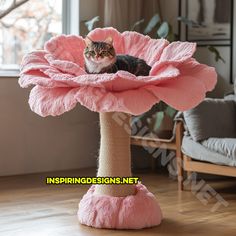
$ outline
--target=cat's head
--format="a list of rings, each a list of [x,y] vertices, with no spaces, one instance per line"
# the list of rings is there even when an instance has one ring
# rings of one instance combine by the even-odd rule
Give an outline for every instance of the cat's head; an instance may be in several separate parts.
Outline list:
[[[113,46],[113,41],[111,37],[108,37],[106,40],[102,41],[93,41],[88,37],[87,36],[85,40],[86,46],[84,53],[85,60],[91,62],[95,64],[104,64],[104,66],[109,66],[109,65],[114,63],[116,59],[116,55],[115,50]]]

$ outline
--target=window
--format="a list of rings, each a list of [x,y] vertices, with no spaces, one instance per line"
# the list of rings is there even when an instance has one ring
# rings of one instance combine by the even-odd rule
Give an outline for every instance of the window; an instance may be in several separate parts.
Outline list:
[[[78,6],[78,0],[27,0],[29,1],[21,0],[0,0],[0,14],[20,2],[26,2],[18,7],[17,7],[1,19],[0,20],[0,73],[3,75],[13,71],[17,74],[19,70],[19,65],[21,62],[23,55],[35,49],[43,49],[44,42],[52,37],[64,33],[70,33],[72,32],[70,23],[72,14],[75,20],[77,20],[71,9],[75,10],[78,18],[78,8],[74,7],[76,1]],[[76,29],[78,34],[78,25]]]

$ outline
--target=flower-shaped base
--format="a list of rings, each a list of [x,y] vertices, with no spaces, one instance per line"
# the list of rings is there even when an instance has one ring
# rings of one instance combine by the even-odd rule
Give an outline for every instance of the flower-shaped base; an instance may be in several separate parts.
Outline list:
[[[79,204],[78,216],[80,223],[97,228],[124,229],[139,229],[156,226],[160,224],[162,219],[162,213],[159,205],[156,198],[153,194],[149,192],[145,186],[141,184],[136,184],[136,194],[125,197],[116,197],[104,195],[98,195],[94,194],[95,186],[92,186],[88,191],[83,197]]]

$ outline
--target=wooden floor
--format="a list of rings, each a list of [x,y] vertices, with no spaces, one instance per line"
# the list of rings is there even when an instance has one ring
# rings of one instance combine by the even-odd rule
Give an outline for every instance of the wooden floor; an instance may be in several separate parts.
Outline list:
[[[0,177],[0,236],[7,236],[68,236],[125,235],[145,235],[166,236],[179,235],[183,236],[195,235],[208,236],[212,235],[217,236],[236,236],[236,183],[235,179],[212,180],[207,180],[207,184],[214,188],[228,203],[229,207],[221,207],[215,212],[210,211],[216,202],[216,198],[210,198],[208,205],[203,205],[191,191],[186,191],[178,194],[176,181],[170,179],[166,173],[163,174],[151,173],[140,175],[142,181],[158,198],[164,214],[164,218],[163,222],[160,226],[148,229],[140,230],[101,230],[83,226],[78,223],[76,215],[78,202],[86,191],[89,186],[46,186],[44,183],[45,174],[5,177]],[[76,171],[51,173],[50,175],[75,175],[79,176],[88,175],[94,175],[95,170],[80,170]]]

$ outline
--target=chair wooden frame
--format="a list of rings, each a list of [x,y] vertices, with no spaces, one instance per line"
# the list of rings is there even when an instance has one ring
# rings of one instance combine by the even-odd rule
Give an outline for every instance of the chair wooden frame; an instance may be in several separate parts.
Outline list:
[[[192,173],[193,172],[204,173],[218,175],[234,177],[236,177],[236,169],[235,167],[220,165],[207,162],[195,161],[197,160],[192,159],[192,157],[186,155],[181,152],[179,163],[178,172],[178,182],[179,190],[184,190],[184,183],[183,185],[184,179],[184,172],[188,172],[187,173],[188,178]],[[181,139],[182,139],[184,130],[183,126],[183,122],[180,121],[180,127],[181,125],[180,131],[181,129],[182,134],[180,134]],[[180,148],[181,150],[181,145]]]
[[[164,147],[165,149],[172,150],[176,152],[177,163],[178,179],[178,186],[180,190],[182,185],[183,185],[182,181],[181,176],[183,176],[182,162],[182,155],[181,148],[183,133],[183,127],[182,122],[178,121],[177,122],[175,128],[176,128],[175,132],[175,136],[174,140],[170,142],[170,141],[163,139],[154,138],[148,137],[135,136],[131,136],[131,145],[144,146],[156,148],[162,148]]]
[[[170,150],[174,150],[176,153],[177,162],[178,182],[178,189],[181,191],[185,189],[183,184],[184,180],[184,172],[186,172],[188,177],[194,172],[212,174],[225,176],[236,177],[236,167],[224,166],[210,163],[206,162],[196,161],[191,157],[186,155],[182,153],[181,149],[184,130],[183,122],[177,120],[176,126],[175,139],[171,142],[167,142],[166,140],[160,139],[143,137],[135,136],[131,136],[131,145],[146,146],[157,148],[163,147],[163,144],[165,144],[165,148]]]

